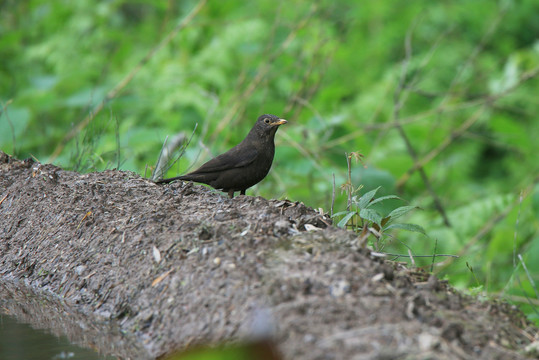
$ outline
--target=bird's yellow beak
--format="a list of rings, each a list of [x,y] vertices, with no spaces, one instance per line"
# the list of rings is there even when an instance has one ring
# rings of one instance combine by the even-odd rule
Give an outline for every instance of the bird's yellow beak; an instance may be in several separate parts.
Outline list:
[[[273,125],[282,125],[287,123],[287,120],[283,119],[278,119],[277,121],[272,124]]]

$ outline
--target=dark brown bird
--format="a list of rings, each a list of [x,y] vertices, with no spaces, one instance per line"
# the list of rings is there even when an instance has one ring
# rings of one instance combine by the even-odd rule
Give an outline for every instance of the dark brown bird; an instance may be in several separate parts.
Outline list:
[[[246,189],[256,184],[266,177],[271,167],[275,152],[274,137],[279,126],[288,122],[274,115],[265,114],[260,116],[255,124],[243,141],[228,151],[212,159],[193,172],[180,176],[156,181],[156,183],[167,183],[176,180],[192,181],[209,185],[216,189],[227,192],[230,198],[234,198],[234,192],[239,191],[244,196]]]

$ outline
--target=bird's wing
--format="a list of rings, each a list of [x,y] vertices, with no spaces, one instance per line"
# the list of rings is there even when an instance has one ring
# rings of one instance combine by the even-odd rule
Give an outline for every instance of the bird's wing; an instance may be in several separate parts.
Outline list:
[[[204,164],[192,173],[204,173],[217,172],[229,169],[244,167],[254,162],[258,155],[258,151],[255,147],[245,148],[238,148],[237,146],[216,157]]]

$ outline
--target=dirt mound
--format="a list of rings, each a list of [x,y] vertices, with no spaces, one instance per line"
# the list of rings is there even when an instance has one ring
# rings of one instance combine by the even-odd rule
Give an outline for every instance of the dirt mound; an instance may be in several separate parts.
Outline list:
[[[55,302],[36,302],[48,308],[49,320],[74,323],[85,329],[100,329],[92,333],[92,345],[107,353],[130,358],[154,358],[197,343],[215,343],[272,336],[286,359],[456,359],[526,359],[524,349],[538,332],[516,309],[504,303],[481,301],[459,294],[434,277],[371,257],[368,251],[357,248],[353,234],[330,226],[327,217],[300,203],[242,196],[230,199],[205,187],[181,182],[159,186],[133,173],[111,170],[87,175],[66,171],[54,166],[15,160],[0,152],[0,281],[1,295],[34,292]],[[36,304],[18,295],[18,301],[9,303],[13,314],[35,311]],[[116,327],[131,340],[119,341],[96,324]],[[88,343],[86,330],[75,341]],[[132,341],[141,346],[134,356],[133,351]],[[73,312],[83,316],[72,320]]]

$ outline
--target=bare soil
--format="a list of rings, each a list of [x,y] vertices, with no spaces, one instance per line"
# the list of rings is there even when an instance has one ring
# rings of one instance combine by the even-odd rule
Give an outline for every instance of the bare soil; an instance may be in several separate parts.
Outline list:
[[[358,248],[354,234],[331,226],[327,217],[301,203],[244,196],[231,199],[206,187],[182,182],[159,186],[134,173],[114,170],[85,174],[65,171],[55,166],[16,160],[0,151],[0,310],[59,333],[66,333],[73,341],[121,358],[154,359],[197,344],[215,344],[272,337],[284,359],[527,359],[535,356],[525,348],[537,338],[537,329],[513,306],[498,301],[481,301],[457,292],[434,276],[371,256],[369,250]]]

